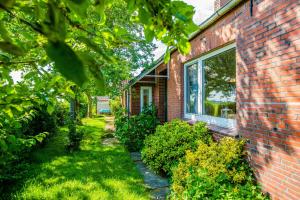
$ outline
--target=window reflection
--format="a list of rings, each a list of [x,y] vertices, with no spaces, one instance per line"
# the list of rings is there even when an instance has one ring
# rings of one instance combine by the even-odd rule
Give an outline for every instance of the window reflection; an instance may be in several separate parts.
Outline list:
[[[236,118],[236,66],[235,49],[231,49],[203,61],[204,71],[204,106],[203,104],[205,114],[210,116],[234,119]]]
[[[186,104],[186,112],[189,113],[198,113],[198,108],[197,110],[198,104],[198,64],[194,64],[187,67],[187,69],[186,74],[187,72],[187,83]]]
[[[149,99],[150,97],[150,93],[149,89],[144,89],[143,94],[143,107],[145,107],[150,105]]]

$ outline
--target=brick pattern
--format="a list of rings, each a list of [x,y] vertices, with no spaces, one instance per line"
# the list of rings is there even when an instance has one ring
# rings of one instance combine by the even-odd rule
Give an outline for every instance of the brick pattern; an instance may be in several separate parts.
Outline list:
[[[249,158],[256,171],[256,176],[262,185],[264,190],[270,193],[273,199],[300,199],[300,82],[300,2],[291,0],[287,1],[281,0],[270,0],[268,1],[256,1],[253,12],[255,16],[245,20],[244,24],[238,24],[240,32],[237,37],[237,47],[238,57],[237,61],[238,69],[238,96],[238,124],[239,130],[243,136],[249,139],[248,147],[249,153]]]
[[[250,16],[250,10],[249,1],[246,1],[191,40],[192,51],[186,56],[181,55],[176,51],[171,55],[170,68],[170,79],[168,83],[168,119],[183,118],[183,64],[206,53],[233,42],[237,45],[237,118],[239,134],[248,139],[247,147],[250,162],[254,168],[257,179],[262,185],[264,191],[269,193],[273,199],[300,199],[300,0],[254,0],[253,16]]]

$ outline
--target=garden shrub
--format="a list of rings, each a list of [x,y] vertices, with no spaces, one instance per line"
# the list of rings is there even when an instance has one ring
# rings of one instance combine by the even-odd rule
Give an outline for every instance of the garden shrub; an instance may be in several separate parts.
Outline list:
[[[76,150],[79,150],[81,140],[83,139],[84,131],[84,129],[78,128],[77,129],[76,124],[72,123],[69,124],[69,128],[68,139],[69,141],[66,148],[67,148],[68,151],[72,152]]]
[[[148,136],[145,141],[145,146],[142,152],[142,158],[145,163],[153,170],[158,173],[169,174],[170,176],[172,167],[174,167],[185,154],[186,150],[194,150],[197,146],[197,140],[203,140],[204,142],[208,142],[212,141],[211,136],[209,133],[205,123],[199,122],[194,126],[189,125],[188,123],[177,119],[172,121],[164,124],[157,127],[155,134]]]
[[[109,102],[110,109],[112,114],[115,115],[117,111],[118,112],[122,107],[122,105],[120,99],[121,98],[114,98],[116,99],[111,99]]]
[[[40,106],[42,107],[37,107],[32,109],[35,110],[35,113],[31,120],[25,121],[23,121],[22,126],[22,131],[21,129],[22,135],[30,136],[34,136],[44,132],[48,132],[52,134],[56,132],[57,130],[57,119],[54,111],[52,114],[51,114],[47,112],[47,110],[46,106]]]
[[[259,188],[255,183],[251,169],[245,158],[244,146],[245,142],[244,140],[238,140],[226,137],[217,142],[213,142],[206,144],[200,141],[196,151],[187,151],[185,157],[173,171],[172,184],[172,193],[171,195],[172,199],[265,199]]]
[[[66,124],[68,119],[69,114],[70,116],[69,109],[69,105],[65,103],[61,103],[57,105],[56,108],[55,112],[57,124],[60,126],[62,126]]]
[[[115,117],[116,115],[115,123],[116,131],[115,133],[121,142],[130,151],[140,151],[144,145],[144,140],[147,135],[153,134],[158,123],[159,122],[157,118],[156,109],[153,105],[143,109],[143,111],[138,115],[129,117],[124,115],[124,111],[121,107],[120,109],[115,111]]]

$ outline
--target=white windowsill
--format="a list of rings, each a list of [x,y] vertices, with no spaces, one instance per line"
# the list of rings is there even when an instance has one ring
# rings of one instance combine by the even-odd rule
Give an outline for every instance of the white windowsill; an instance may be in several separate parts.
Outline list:
[[[185,120],[192,124],[196,123],[197,121],[201,121],[207,123],[207,127],[211,130],[215,132],[234,137],[238,136],[238,133],[236,127],[236,120],[232,119],[228,119],[210,116],[206,115],[186,114],[185,115]]]

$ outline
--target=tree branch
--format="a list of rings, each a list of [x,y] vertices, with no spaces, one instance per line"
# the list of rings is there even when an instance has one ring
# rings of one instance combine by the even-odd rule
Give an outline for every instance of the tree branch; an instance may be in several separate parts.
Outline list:
[[[24,24],[30,27],[35,31],[43,35],[44,35],[44,32],[39,28],[35,25],[28,21],[22,18],[21,18],[8,9],[4,7],[4,6],[0,4],[0,9],[4,10],[5,11],[13,17],[17,19]]]

